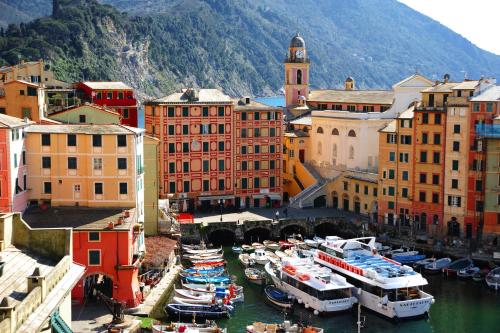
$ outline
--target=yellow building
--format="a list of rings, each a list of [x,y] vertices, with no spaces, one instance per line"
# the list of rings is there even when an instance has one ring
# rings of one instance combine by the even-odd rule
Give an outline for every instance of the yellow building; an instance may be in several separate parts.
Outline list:
[[[54,75],[49,64],[46,64],[43,59],[38,61],[31,61],[27,62],[21,61],[20,65],[0,67],[0,89],[6,83],[13,81],[20,80],[39,85],[43,85],[48,88],[69,88],[70,86],[68,83],[55,79]]]
[[[118,125],[33,125],[27,130],[26,139],[27,164],[30,171],[28,175],[29,200],[54,206],[122,207],[137,207],[139,221],[143,221],[144,207],[143,150],[143,137],[144,130]]]
[[[49,114],[48,117],[53,120],[66,124],[121,124],[121,115],[113,110],[106,107],[92,104],[84,105]]]
[[[160,150],[159,139],[146,135],[144,137],[144,187],[148,189],[144,193],[144,220],[145,232],[146,236],[158,234],[159,206],[158,208],[159,188],[159,163],[160,165],[159,157],[160,155],[159,148]]]

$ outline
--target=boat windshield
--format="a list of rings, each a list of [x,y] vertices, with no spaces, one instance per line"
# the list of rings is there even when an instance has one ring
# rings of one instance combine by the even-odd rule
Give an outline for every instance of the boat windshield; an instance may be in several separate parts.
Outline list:
[[[350,297],[351,293],[350,288],[335,289],[319,290],[308,285],[285,274],[283,274],[282,277],[283,282],[287,283],[293,287],[302,291],[320,300],[340,299]]]

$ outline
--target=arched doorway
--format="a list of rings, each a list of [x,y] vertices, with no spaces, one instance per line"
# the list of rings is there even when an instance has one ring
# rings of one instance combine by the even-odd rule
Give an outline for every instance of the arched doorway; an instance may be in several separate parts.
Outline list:
[[[313,204],[315,208],[326,207],[326,197],[327,196],[324,195],[320,196],[315,199]]]
[[[244,238],[246,243],[259,242],[270,239],[271,232],[269,229],[261,227],[257,227],[246,231],[244,235]]]
[[[112,278],[111,278],[106,275],[99,273],[95,273],[89,275],[84,278],[83,289],[85,302],[92,302],[97,303],[101,302],[97,298],[97,291],[99,291],[109,298],[113,298],[113,282]]]
[[[292,225],[288,225],[281,229],[280,234],[280,239],[284,239],[285,240],[295,234],[296,235],[300,234],[303,237],[307,236],[306,235],[306,230],[303,226],[295,224],[290,224]]]
[[[343,194],[343,210],[345,211],[349,211],[349,196],[347,194]]]
[[[233,230],[225,229],[218,229],[209,233],[208,236],[209,243],[211,243],[216,246],[223,245],[233,245],[235,242],[235,233]]]
[[[339,207],[339,202],[338,193],[335,191],[333,191],[332,194],[332,208],[338,209]]]
[[[358,214],[360,214],[361,207],[360,200],[358,196],[355,196],[354,199],[354,212]]]

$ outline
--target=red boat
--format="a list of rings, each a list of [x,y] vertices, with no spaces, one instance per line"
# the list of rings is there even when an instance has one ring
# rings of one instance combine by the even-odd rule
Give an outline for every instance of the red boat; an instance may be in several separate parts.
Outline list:
[[[214,259],[210,260],[193,260],[192,262],[195,267],[198,268],[201,266],[210,266],[208,267],[221,266],[225,264],[225,263],[224,259]]]
[[[294,246],[295,245],[287,241],[283,241],[281,240],[278,242],[282,250],[283,249],[288,249]]]

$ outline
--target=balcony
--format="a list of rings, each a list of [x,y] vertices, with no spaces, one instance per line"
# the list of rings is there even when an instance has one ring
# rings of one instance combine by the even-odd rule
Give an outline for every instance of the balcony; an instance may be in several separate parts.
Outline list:
[[[476,131],[476,136],[479,137],[489,138],[496,139],[500,139],[500,124],[478,124],[475,129]]]
[[[448,107],[467,107],[469,106],[468,97],[463,96],[459,97],[455,96],[450,96],[452,97],[448,97],[447,104]]]

